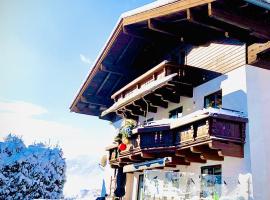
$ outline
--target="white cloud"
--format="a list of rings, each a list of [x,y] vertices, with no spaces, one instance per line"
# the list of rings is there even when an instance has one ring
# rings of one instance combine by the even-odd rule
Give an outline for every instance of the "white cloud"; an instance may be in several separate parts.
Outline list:
[[[49,142],[52,144],[59,144],[63,149],[65,156],[70,157],[75,157],[78,155],[85,154],[89,155],[102,154],[104,153],[105,145],[110,144],[112,138],[110,136],[104,137],[106,141],[102,141],[102,145],[97,141],[99,137],[93,134],[93,128],[83,128],[70,124],[49,120],[42,119],[42,114],[49,113],[46,108],[33,104],[19,101],[7,102],[0,101],[0,137],[2,138],[8,134],[13,133],[18,135],[22,135],[24,140],[26,144],[30,144],[34,142]]]
[[[47,113],[47,111],[45,108],[41,107],[40,106],[25,102],[19,101],[15,101],[13,102],[0,102],[0,113],[4,112],[5,113],[15,113],[20,116],[30,117],[32,116],[39,115]]]
[[[92,65],[92,60],[84,55],[82,54],[80,54],[80,58],[82,62],[88,65]]]

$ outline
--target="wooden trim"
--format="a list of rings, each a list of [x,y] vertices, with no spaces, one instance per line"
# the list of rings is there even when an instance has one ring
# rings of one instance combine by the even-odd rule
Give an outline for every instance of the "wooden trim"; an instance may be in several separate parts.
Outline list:
[[[162,62],[153,68],[142,75],[135,79],[119,90],[112,95],[111,98],[113,99],[120,94],[126,90],[137,84],[139,81],[147,78],[150,76],[152,76],[152,74],[158,71],[164,67],[164,65],[169,64],[170,62],[166,60]]]
[[[257,59],[257,54],[264,51],[268,49],[270,49],[270,41],[269,41],[265,43],[257,43],[247,46],[247,63],[249,64],[255,62]]]
[[[216,0],[181,0],[183,1],[179,1],[167,4],[153,9],[149,10],[130,16],[124,18],[123,21],[123,25],[127,25],[143,21],[145,21],[151,18],[154,18],[163,16],[178,12],[186,10],[186,9],[194,7],[199,6],[210,3],[210,2],[214,2]]]

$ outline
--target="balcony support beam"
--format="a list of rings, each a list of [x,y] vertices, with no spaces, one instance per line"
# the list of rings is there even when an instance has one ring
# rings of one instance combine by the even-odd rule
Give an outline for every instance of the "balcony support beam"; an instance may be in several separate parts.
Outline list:
[[[150,104],[151,102],[151,105],[160,107],[164,108],[168,108],[168,102],[163,100],[161,97],[153,94],[148,94],[150,95],[145,96],[146,102],[147,100]]]
[[[230,156],[242,158],[244,157],[244,149],[243,144],[229,142],[226,143],[218,141],[211,141],[213,142],[209,143],[209,146],[211,149],[215,149],[219,150],[218,153],[221,156]]]
[[[190,165],[190,162],[187,162],[184,157],[177,156],[173,156],[172,158],[172,162],[169,164],[182,165]]]
[[[202,163],[206,163],[206,160],[203,158],[201,158],[201,154],[200,153],[196,153],[190,152],[192,151],[188,148],[184,149],[181,149],[176,151],[176,156],[184,157],[186,162],[193,162]]]
[[[134,105],[140,106],[141,108],[141,110],[154,113],[157,113],[157,107],[150,105],[151,104],[142,100],[136,100],[135,102],[134,100]]]
[[[155,90],[154,94],[161,95],[162,95],[162,98],[167,101],[169,101],[173,103],[179,103],[180,101],[180,95],[172,93],[173,92],[169,92],[171,91],[165,88],[160,88],[156,90]]]
[[[222,161],[224,160],[224,157],[219,155],[218,151],[216,150],[210,149],[208,145],[201,145],[197,146],[194,146],[190,147],[191,152],[198,153],[202,154],[201,155],[201,158],[205,160],[209,160]]]
[[[144,152],[140,152],[142,153],[140,154],[142,158],[149,159],[153,159],[157,157],[153,154]]]

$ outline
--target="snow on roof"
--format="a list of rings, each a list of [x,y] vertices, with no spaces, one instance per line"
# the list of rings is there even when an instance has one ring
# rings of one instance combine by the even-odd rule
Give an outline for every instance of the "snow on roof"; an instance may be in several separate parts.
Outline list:
[[[137,8],[126,12],[122,14],[120,18],[122,18],[130,16],[143,12],[159,7],[163,6],[167,4],[169,4],[180,0],[159,0],[154,2],[153,2]]]

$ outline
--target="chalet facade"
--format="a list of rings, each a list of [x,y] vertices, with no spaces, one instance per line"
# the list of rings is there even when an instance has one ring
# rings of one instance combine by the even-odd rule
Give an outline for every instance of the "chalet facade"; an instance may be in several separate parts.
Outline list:
[[[126,200],[167,199],[222,199],[265,200],[270,199],[269,183],[270,179],[270,133],[270,10],[270,4],[264,1],[238,0],[160,0],[123,14],[70,108],[72,112],[97,116],[101,119],[111,121],[120,134],[107,149],[109,162],[115,173],[111,182],[110,198],[119,197]],[[119,126],[122,121],[123,127]]]

